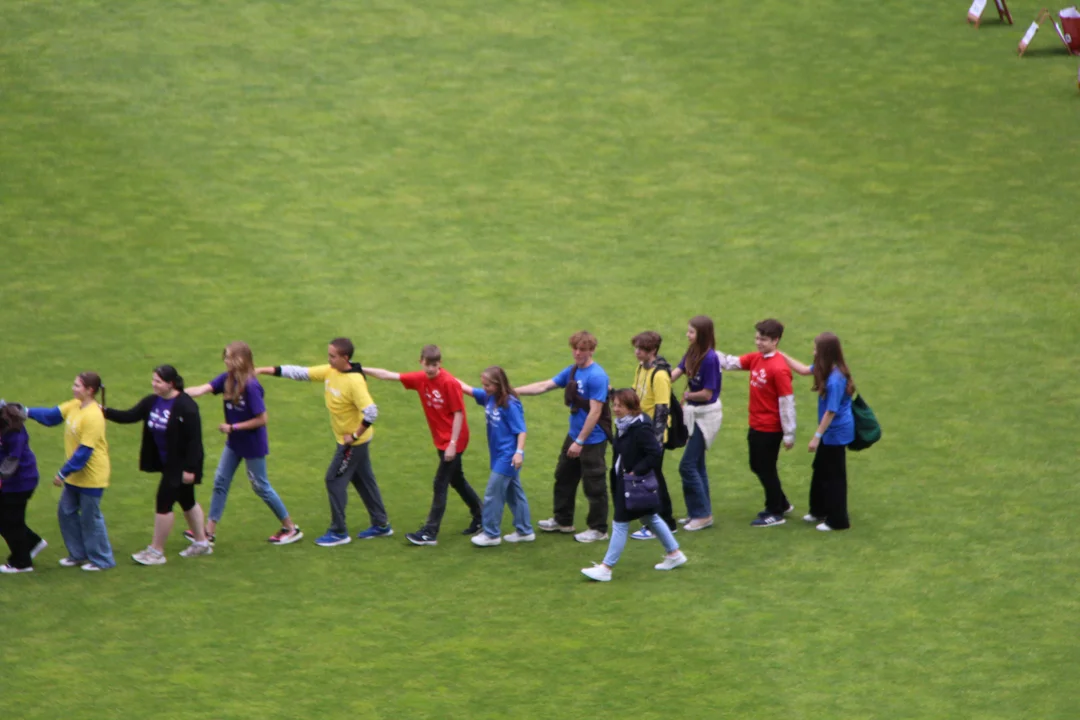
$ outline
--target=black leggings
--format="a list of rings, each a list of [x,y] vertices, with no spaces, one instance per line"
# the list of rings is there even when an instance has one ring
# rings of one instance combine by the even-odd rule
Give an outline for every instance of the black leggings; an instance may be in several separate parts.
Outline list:
[[[34,490],[20,492],[0,493],[0,534],[8,544],[11,552],[6,563],[15,568],[22,569],[32,566],[31,551],[43,539],[25,525],[25,517],[27,504]]]
[[[182,510],[186,512],[192,509],[196,504],[194,490],[194,484],[186,484],[174,485],[168,482],[163,476],[159,484],[156,499],[156,514],[167,514],[172,512],[174,503],[179,503]]]

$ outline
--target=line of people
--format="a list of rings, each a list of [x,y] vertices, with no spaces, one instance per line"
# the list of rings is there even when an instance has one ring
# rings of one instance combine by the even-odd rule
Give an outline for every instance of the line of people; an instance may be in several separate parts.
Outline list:
[[[413,545],[436,545],[451,487],[470,510],[471,522],[463,531],[479,547],[536,540],[520,475],[525,455],[526,428],[522,398],[562,388],[570,425],[554,468],[554,516],[536,523],[541,531],[572,534],[581,543],[610,540],[603,563],[581,571],[593,580],[608,581],[628,539],[660,539],[666,553],[656,569],[670,570],[688,561],[673,535],[679,530],[663,469],[664,449],[686,444],[678,467],[687,509],[681,528],[692,533],[713,525],[709,476],[704,458],[722,426],[721,384],[724,371],[747,370],[750,382],[748,446],[751,468],[764,488],[765,506],[750,523],[757,528],[781,525],[792,510],[777,472],[778,448],[794,446],[796,425],[792,373],[812,375],[819,398],[819,426],[807,449],[815,453],[807,520],[823,531],[847,529],[845,452],[855,433],[850,403],[855,389],[837,336],[823,332],[814,342],[814,364],[804,364],[777,351],[784,325],[771,318],[756,325],[756,352],[736,357],[717,352],[712,319],[699,315],[688,322],[686,352],[675,369],[660,355],[661,336],[649,330],[631,340],[638,361],[631,387],[614,390],[604,370],[593,358],[598,341],[584,330],[568,338],[574,362],[553,377],[514,388],[501,366],[486,368],[476,389],[442,369],[440,348],[430,344],[421,350],[419,371],[401,373],[359,365],[351,340],[336,337],[328,344],[326,365],[255,367],[251,350],[244,342],[232,342],[223,352],[225,371],[207,383],[190,389],[172,365],[154,368],[151,393],[127,411],[108,407],[100,375],[84,371],[72,383],[73,399],[54,407],[0,406],[0,532],[12,552],[0,573],[27,572],[47,543],[25,525],[26,504],[37,484],[37,467],[23,422],[29,418],[45,426],[65,425],[66,461],[53,479],[63,489],[57,514],[68,555],[59,564],[96,572],[116,565],[100,505],[111,474],[105,421],[142,424],[139,470],[160,474],[151,544],[131,557],[143,565],[165,564],[165,543],[174,526],[174,506],[179,504],[187,524],[185,558],[212,554],[233,478],[243,460],[253,489],[275,515],[281,527],[268,541],[288,545],[304,537],[267,477],[267,411],[259,375],[322,383],[336,445],[325,476],[331,518],[328,530],[314,542],[322,547],[352,542],[345,517],[350,483],[367,509],[370,525],[355,537],[362,540],[394,535],[372,467],[370,447],[378,412],[366,378],[397,382],[419,395],[438,459],[429,514],[419,529],[404,536]],[[210,393],[223,395],[225,444],[215,475],[209,519],[195,499],[194,486],[201,483],[204,462],[200,413],[194,398]],[[463,398],[468,393],[485,411],[491,472],[482,501],[465,477],[461,460],[470,440]],[[647,475],[657,478],[656,507],[631,509],[624,500],[628,486]],[[587,529],[578,533],[573,523],[578,484],[588,500]],[[511,509],[514,531],[503,537],[500,524],[505,506]],[[678,403],[671,385],[685,375],[687,384]],[[609,493],[614,507],[614,529],[608,537]],[[609,441],[614,449],[610,472],[605,457]],[[642,527],[631,534],[630,523],[640,519]]]

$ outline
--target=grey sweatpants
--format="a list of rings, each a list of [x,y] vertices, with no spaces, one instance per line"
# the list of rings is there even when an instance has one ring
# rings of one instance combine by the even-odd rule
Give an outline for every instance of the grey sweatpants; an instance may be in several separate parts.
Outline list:
[[[382,526],[388,524],[388,518],[372,468],[369,453],[370,441],[361,445],[349,446],[339,444],[328,469],[325,478],[331,513],[330,531],[341,534],[348,534],[346,521],[347,489],[350,481],[359,494],[369,514],[371,526]]]

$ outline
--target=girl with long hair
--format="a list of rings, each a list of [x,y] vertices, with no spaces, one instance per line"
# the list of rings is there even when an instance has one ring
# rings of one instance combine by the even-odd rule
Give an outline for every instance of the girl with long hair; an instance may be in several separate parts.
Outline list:
[[[492,365],[481,373],[481,388],[474,388],[459,380],[462,389],[473,397],[485,410],[491,473],[485,493],[482,511],[482,531],[472,537],[472,543],[481,547],[499,545],[503,540],[514,543],[535,541],[535,534],[531,523],[529,506],[520,479],[520,470],[524,461],[526,430],[523,408],[517,393],[511,385],[503,368]],[[504,506],[509,506],[515,529],[513,533],[500,537],[500,526]]]
[[[238,341],[229,344],[222,353],[226,371],[205,384],[187,390],[187,394],[193,398],[209,393],[224,395],[224,421],[217,429],[226,436],[226,443],[217,466],[206,532],[210,542],[215,542],[217,526],[223,516],[231,484],[242,459],[245,464],[252,490],[272,511],[280,524],[280,529],[268,538],[269,543],[281,545],[293,543],[301,539],[304,535],[291,518],[284,504],[268,479],[266,458],[268,454],[267,417],[263,388],[256,378],[252,352],[246,343]],[[195,540],[193,532],[189,530],[183,534],[190,542]]]
[[[20,573],[33,571],[33,559],[48,543],[26,525],[26,507],[38,484],[39,476],[36,458],[29,444],[29,436],[25,428],[24,408],[17,404],[7,404],[0,400],[0,534],[8,545],[10,553],[5,564],[0,566],[0,573]]]
[[[812,389],[818,393],[818,411],[819,423],[813,438],[809,441],[808,451],[815,454],[809,500],[809,512],[803,519],[821,531],[841,530],[850,528],[847,504],[846,448],[855,438],[855,427],[851,407],[851,400],[855,392],[855,385],[845,360],[840,339],[832,332],[823,332],[815,338],[813,346],[813,364],[808,366],[784,354],[785,360],[795,373],[805,376],[812,375],[814,379]]]
[[[713,523],[710,488],[705,456],[720,429],[722,421],[722,408],[720,396],[722,378],[720,360],[717,354],[713,321],[708,316],[700,315],[690,319],[687,331],[688,349],[671,377],[673,383],[684,374],[687,378],[687,388],[683,393],[684,419],[690,435],[679,466],[689,518],[685,525],[686,531],[695,531],[710,527]]]

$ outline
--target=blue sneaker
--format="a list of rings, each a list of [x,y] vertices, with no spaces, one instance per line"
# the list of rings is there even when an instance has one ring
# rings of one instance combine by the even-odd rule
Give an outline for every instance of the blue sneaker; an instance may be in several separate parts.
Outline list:
[[[643,526],[637,531],[631,533],[630,538],[637,540],[650,540],[655,538],[655,536],[649,528]]]
[[[787,519],[781,514],[765,514],[756,518],[751,522],[751,526],[758,527],[770,527],[785,524]]]
[[[393,535],[393,530],[390,524],[383,526],[372,526],[365,530],[358,533],[357,538],[362,540],[371,539],[379,537],[388,537]]]
[[[336,533],[332,531],[327,531],[324,535],[315,540],[315,544],[320,546],[329,547],[347,544],[351,542],[352,538],[348,534],[340,533]]]

